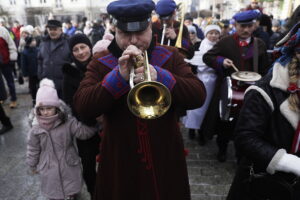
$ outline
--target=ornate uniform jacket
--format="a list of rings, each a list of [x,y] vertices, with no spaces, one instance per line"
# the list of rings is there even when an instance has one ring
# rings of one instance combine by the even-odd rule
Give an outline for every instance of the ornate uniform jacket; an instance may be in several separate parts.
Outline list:
[[[187,170],[182,139],[177,121],[176,107],[179,106],[185,109],[200,107],[203,103],[206,95],[204,86],[193,74],[176,48],[155,46],[153,42],[148,51],[150,64],[157,69],[157,81],[162,83],[170,89],[172,97],[172,105],[168,112],[160,118],[152,120],[143,120],[136,117],[129,111],[126,101],[129,85],[121,76],[118,69],[118,58],[122,53],[114,40],[108,48],[110,52],[104,54],[101,58],[92,60],[88,66],[86,74],[74,98],[74,102],[76,109],[81,116],[87,118],[94,118],[103,114],[103,136],[101,144],[101,159],[98,171],[95,199],[126,200],[156,200],[160,199],[169,200],[177,200],[190,199],[190,195]]]
[[[232,35],[225,37],[219,41],[216,45],[203,56],[203,61],[209,66],[219,71],[223,71],[223,62],[225,58],[231,59],[237,68],[242,71],[254,71],[254,65],[253,61],[254,51],[254,39],[252,36],[250,44],[245,47],[240,47],[237,35]],[[269,66],[268,58],[266,50],[266,46],[264,45],[263,41],[257,38],[258,62],[258,74],[265,75],[266,71]]]

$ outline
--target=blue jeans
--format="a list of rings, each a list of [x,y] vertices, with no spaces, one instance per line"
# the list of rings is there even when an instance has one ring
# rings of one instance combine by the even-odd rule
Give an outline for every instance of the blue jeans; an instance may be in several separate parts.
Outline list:
[[[5,79],[9,89],[10,97],[11,101],[15,101],[17,100],[15,86],[13,74],[13,67],[9,64],[1,64],[0,67],[2,73]]]

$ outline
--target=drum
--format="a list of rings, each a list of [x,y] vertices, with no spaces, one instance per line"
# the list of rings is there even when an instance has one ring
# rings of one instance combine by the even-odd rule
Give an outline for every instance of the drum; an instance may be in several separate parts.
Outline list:
[[[222,121],[232,121],[232,120],[237,118],[243,103],[244,97],[244,93],[249,86],[252,85],[261,78],[261,77],[262,76],[255,72],[243,71],[239,71],[234,73],[229,76],[225,77],[222,83],[220,93],[219,109],[220,117]]]

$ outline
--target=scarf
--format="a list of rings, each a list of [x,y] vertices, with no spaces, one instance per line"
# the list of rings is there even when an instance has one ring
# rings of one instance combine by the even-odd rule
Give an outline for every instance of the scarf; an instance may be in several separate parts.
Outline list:
[[[201,56],[200,63],[197,64],[200,65],[205,65],[205,63],[204,63],[202,58],[204,54],[212,48],[216,43],[217,42],[212,42],[206,38],[201,42],[199,49],[199,55]]]
[[[48,117],[41,116],[37,116],[38,123],[40,127],[48,131],[52,129],[55,123],[59,118],[58,114]]]

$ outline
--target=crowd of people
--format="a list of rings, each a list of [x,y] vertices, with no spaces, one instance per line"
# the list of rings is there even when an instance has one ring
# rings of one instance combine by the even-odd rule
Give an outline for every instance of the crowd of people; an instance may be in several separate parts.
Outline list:
[[[224,163],[227,158],[227,147],[230,140],[234,140],[238,169],[227,198],[231,200],[276,199],[298,199],[300,195],[298,176],[300,176],[299,140],[300,130],[299,120],[300,106],[299,72],[300,68],[300,5],[289,20],[282,21],[265,14],[258,1],[252,0],[250,5],[238,12],[230,19],[207,18],[198,24],[188,12],[178,20],[178,5],[172,0],[159,0],[156,4],[151,0],[117,0],[108,4],[107,11],[111,18],[104,22],[100,20],[88,21],[85,17],[82,23],[76,25],[69,20],[62,22],[56,19],[49,19],[43,29],[29,25],[20,25],[16,20],[10,29],[5,20],[0,20],[0,118],[2,125],[0,135],[8,132],[14,127],[1,104],[8,98],[7,87],[9,92],[11,109],[18,109],[15,78],[23,85],[22,79],[28,82],[33,107],[29,116],[31,129],[28,135],[26,161],[32,174],[40,174],[42,195],[51,200],[67,199],[74,200],[85,182],[91,198],[95,200],[176,200],[191,199],[183,139],[180,131],[181,125],[188,130],[188,139],[197,141],[202,146],[215,135],[218,148],[217,160]],[[133,84],[138,88],[135,100],[142,105],[149,118],[162,96],[161,87],[167,88],[172,100],[165,114],[149,119],[138,117],[129,108],[128,94],[132,90]],[[220,103],[226,100],[224,109]],[[141,86],[146,81],[149,85]],[[151,86],[159,84],[164,86]]]

